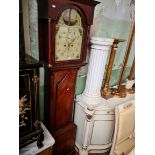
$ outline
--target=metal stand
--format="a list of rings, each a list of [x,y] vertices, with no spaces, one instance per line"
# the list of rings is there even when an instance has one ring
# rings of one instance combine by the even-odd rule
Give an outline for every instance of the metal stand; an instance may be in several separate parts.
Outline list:
[[[114,39],[114,41],[112,47],[110,56],[107,69],[106,73],[106,77],[105,80],[104,85],[101,90],[101,94],[103,98],[108,99],[112,97],[113,96],[110,89],[109,90],[109,86],[110,78],[111,74],[114,61],[117,48],[118,48],[118,44],[121,42],[123,42],[126,40],[118,39]]]
[[[123,76],[125,71],[125,70],[128,60],[132,45],[134,37],[135,31],[135,22],[134,22],[131,29],[131,33],[128,44],[126,53],[124,59],[122,68],[119,79],[118,83],[117,87],[118,86],[115,90],[114,88],[113,95],[117,96],[121,98],[126,97],[126,90],[125,85],[122,85]]]

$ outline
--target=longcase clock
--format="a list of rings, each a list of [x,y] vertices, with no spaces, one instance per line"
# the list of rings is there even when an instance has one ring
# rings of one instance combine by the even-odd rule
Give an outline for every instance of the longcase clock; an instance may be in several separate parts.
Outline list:
[[[39,46],[40,60],[44,63],[45,67],[45,122],[49,130],[55,138],[56,142],[54,148],[54,155],[66,155],[70,154],[74,152],[74,148],[76,132],[76,125],[72,121],[74,105],[75,89],[77,73],[78,69],[86,64],[85,59],[86,61],[87,52],[88,48],[90,27],[93,21],[94,9],[99,2],[92,0],[38,0],[39,27]]]

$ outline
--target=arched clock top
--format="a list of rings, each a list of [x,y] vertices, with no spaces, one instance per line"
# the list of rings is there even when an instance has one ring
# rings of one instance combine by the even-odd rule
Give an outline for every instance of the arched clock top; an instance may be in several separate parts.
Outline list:
[[[87,51],[89,43],[90,25],[92,25],[95,5],[99,3],[99,2],[92,0],[38,0],[39,34],[39,46],[40,60],[44,62],[44,64],[52,68],[56,67],[60,68],[61,67],[78,67],[84,65],[86,62]]]
[[[57,20],[57,19],[63,10],[64,9],[69,8],[73,8],[77,10],[86,24],[89,25],[91,25],[93,21],[94,9],[96,5],[101,3],[93,0],[38,0],[39,19],[40,18],[51,18],[51,20]]]
[[[73,60],[77,60],[81,58],[82,44],[84,29],[83,31],[82,20],[80,14],[75,9],[71,8],[66,8],[61,14],[58,20],[56,25],[55,50],[56,56],[55,54],[55,59],[56,61]]]
[[[56,19],[55,19],[57,24],[59,24],[60,20],[61,21],[63,22],[64,20],[64,24],[67,24],[70,26],[77,24],[81,25],[82,26],[86,23],[86,19],[87,20],[85,15],[84,12],[77,7],[72,5],[67,6],[65,7],[60,10],[59,11],[56,17]],[[67,17],[70,21],[68,24],[67,22]],[[63,20],[59,19],[62,18],[63,18]],[[75,22],[77,23],[74,23]]]

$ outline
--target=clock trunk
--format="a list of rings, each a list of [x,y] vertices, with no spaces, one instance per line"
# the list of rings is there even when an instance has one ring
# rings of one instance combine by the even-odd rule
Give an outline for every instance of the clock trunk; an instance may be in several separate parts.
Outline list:
[[[88,48],[90,27],[93,21],[93,18],[95,5],[99,3],[99,2],[92,0],[38,0],[39,30],[39,56],[45,67],[45,95],[45,122],[47,127],[54,137],[56,142],[54,148],[54,155],[68,155],[75,151],[74,150],[76,131],[76,126],[73,122],[74,108],[75,88],[78,69],[86,64],[86,59]]]

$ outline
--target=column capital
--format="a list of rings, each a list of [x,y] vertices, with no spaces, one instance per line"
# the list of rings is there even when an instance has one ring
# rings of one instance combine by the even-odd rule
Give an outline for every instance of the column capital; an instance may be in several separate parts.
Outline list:
[[[104,50],[109,49],[110,46],[112,46],[114,39],[108,38],[93,37],[91,37],[90,41],[92,50],[93,48],[96,49],[104,51]]]

